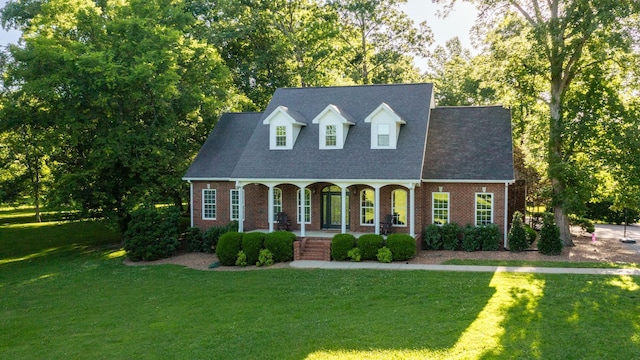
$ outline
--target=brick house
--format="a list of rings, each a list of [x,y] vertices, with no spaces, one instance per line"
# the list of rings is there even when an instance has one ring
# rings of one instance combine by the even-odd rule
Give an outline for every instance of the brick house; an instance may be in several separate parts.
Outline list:
[[[434,107],[432,84],[384,85],[278,89],[263,113],[227,113],[222,116],[184,176],[191,189],[191,224],[202,229],[238,220],[240,231],[262,230],[273,231],[277,214],[283,212],[289,215],[293,230],[303,237],[309,232],[380,233],[379,225],[387,215],[392,215],[393,230],[418,237],[424,227],[433,223],[483,224],[496,223],[502,230],[506,240],[507,226],[512,214],[509,208],[509,186],[514,183],[514,171],[510,111],[499,106],[467,107]]]

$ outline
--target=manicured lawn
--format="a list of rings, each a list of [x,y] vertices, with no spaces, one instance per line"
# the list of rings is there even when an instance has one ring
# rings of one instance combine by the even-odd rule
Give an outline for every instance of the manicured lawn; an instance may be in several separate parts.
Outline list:
[[[552,261],[535,261],[513,260],[490,260],[468,259],[451,259],[443,262],[443,264],[450,265],[468,265],[491,266],[535,267],[575,268],[640,268],[640,264],[634,263],[616,263],[594,262],[574,262]]]
[[[18,216],[11,219],[0,212],[0,359],[325,359],[329,358],[412,359],[511,359],[516,358],[565,359],[640,358],[640,279],[631,277],[428,272],[424,271],[314,270],[273,269],[231,272],[203,272],[172,265],[129,267],[122,264],[123,253],[116,247],[104,246],[121,240],[98,221],[32,224]]]

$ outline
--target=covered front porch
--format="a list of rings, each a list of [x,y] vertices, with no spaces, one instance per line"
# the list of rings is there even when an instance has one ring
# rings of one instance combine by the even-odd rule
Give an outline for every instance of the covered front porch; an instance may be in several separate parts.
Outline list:
[[[307,237],[330,238],[339,233],[364,234],[380,234],[383,221],[388,224],[392,216],[392,232],[407,233],[415,237],[416,229],[416,197],[415,188],[420,181],[394,180],[367,180],[339,181],[325,180],[321,181],[244,179],[235,181],[236,188],[239,195],[238,208],[238,231],[254,231],[258,229],[267,232],[272,232],[278,229],[278,215],[286,214],[291,226],[286,230],[293,230],[298,237]],[[257,222],[251,217],[257,214],[261,216]],[[249,198],[245,199],[245,192]]]

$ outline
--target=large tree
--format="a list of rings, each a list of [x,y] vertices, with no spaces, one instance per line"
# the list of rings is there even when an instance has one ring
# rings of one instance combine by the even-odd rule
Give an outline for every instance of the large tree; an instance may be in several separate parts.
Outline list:
[[[5,102],[3,122],[11,119],[14,131],[29,119],[55,135],[49,156],[55,184],[50,200],[77,205],[88,211],[101,211],[118,219],[122,230],[126,227],[129,212],[139,204],[172,201],[180,204],[186,192],[180,178],[220,113],[231,108],[230,101],[234,94],[230,76],[214,47],[192,36],[198,20],[186,9],[182,0],[140,0],[95,2],[90,0],[47,0],[33,6],[34,2],[13,2],[3,10],[5,23],[14,24],[23,31],[22,45],[9,47],[12,58],[5,75],[9,99],[26,99],[22,102]]]
[[[567,246],[573,245],[570,233],[567,212],[571,205],[574,190],[575,158],[570,156],[567,152],[569,138],[567,131],[571,124],[583,120],[573,117],[567,106],[567,97],[576,79],[596,65],[609,59],[612,53],[620,51],[631,51],[634,32],[637,32],[637,24],[630,21],[640,10],[640,2],[630,0],[472,0],[480,9],[482,25],[493,28],[509,19],[514,19],[513,24],[523,24],[522,27],[512,26],[509,31],[502,31],[502,39],[507,39],[524,34],[529,41],[528,52],[535,54],[543,61],[544,77],[547,87],[545,93],[540,96],[548,104],[547,140],[547,150],[548,176],[551,182],[553,193],[553,205],[556,223],[561,228],[561,236]]]

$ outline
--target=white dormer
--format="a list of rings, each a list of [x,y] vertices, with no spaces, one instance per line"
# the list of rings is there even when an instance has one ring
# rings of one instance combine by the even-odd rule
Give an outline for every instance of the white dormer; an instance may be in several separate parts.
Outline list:
[[[371,123],[371,149],[396,149],[401,125],[406,124],[406,122],[394,111],[385,103],[383,103],[365,118],[365,123]]]
[[[263,124],[270,126],[269,137],[270,135],[269,146],[270,150],[291,150],[293,147],[302,127],[307,125],[304,121],[302,115],[283,106],[278,106],[272,113],[263,120]]]
[[[350,126],[355,125],[355,123],[349,120],[351,117],[334,105],[330,104],[318,115],[312,120],[312,124],[319,124],[319,149],[343,149]]]

